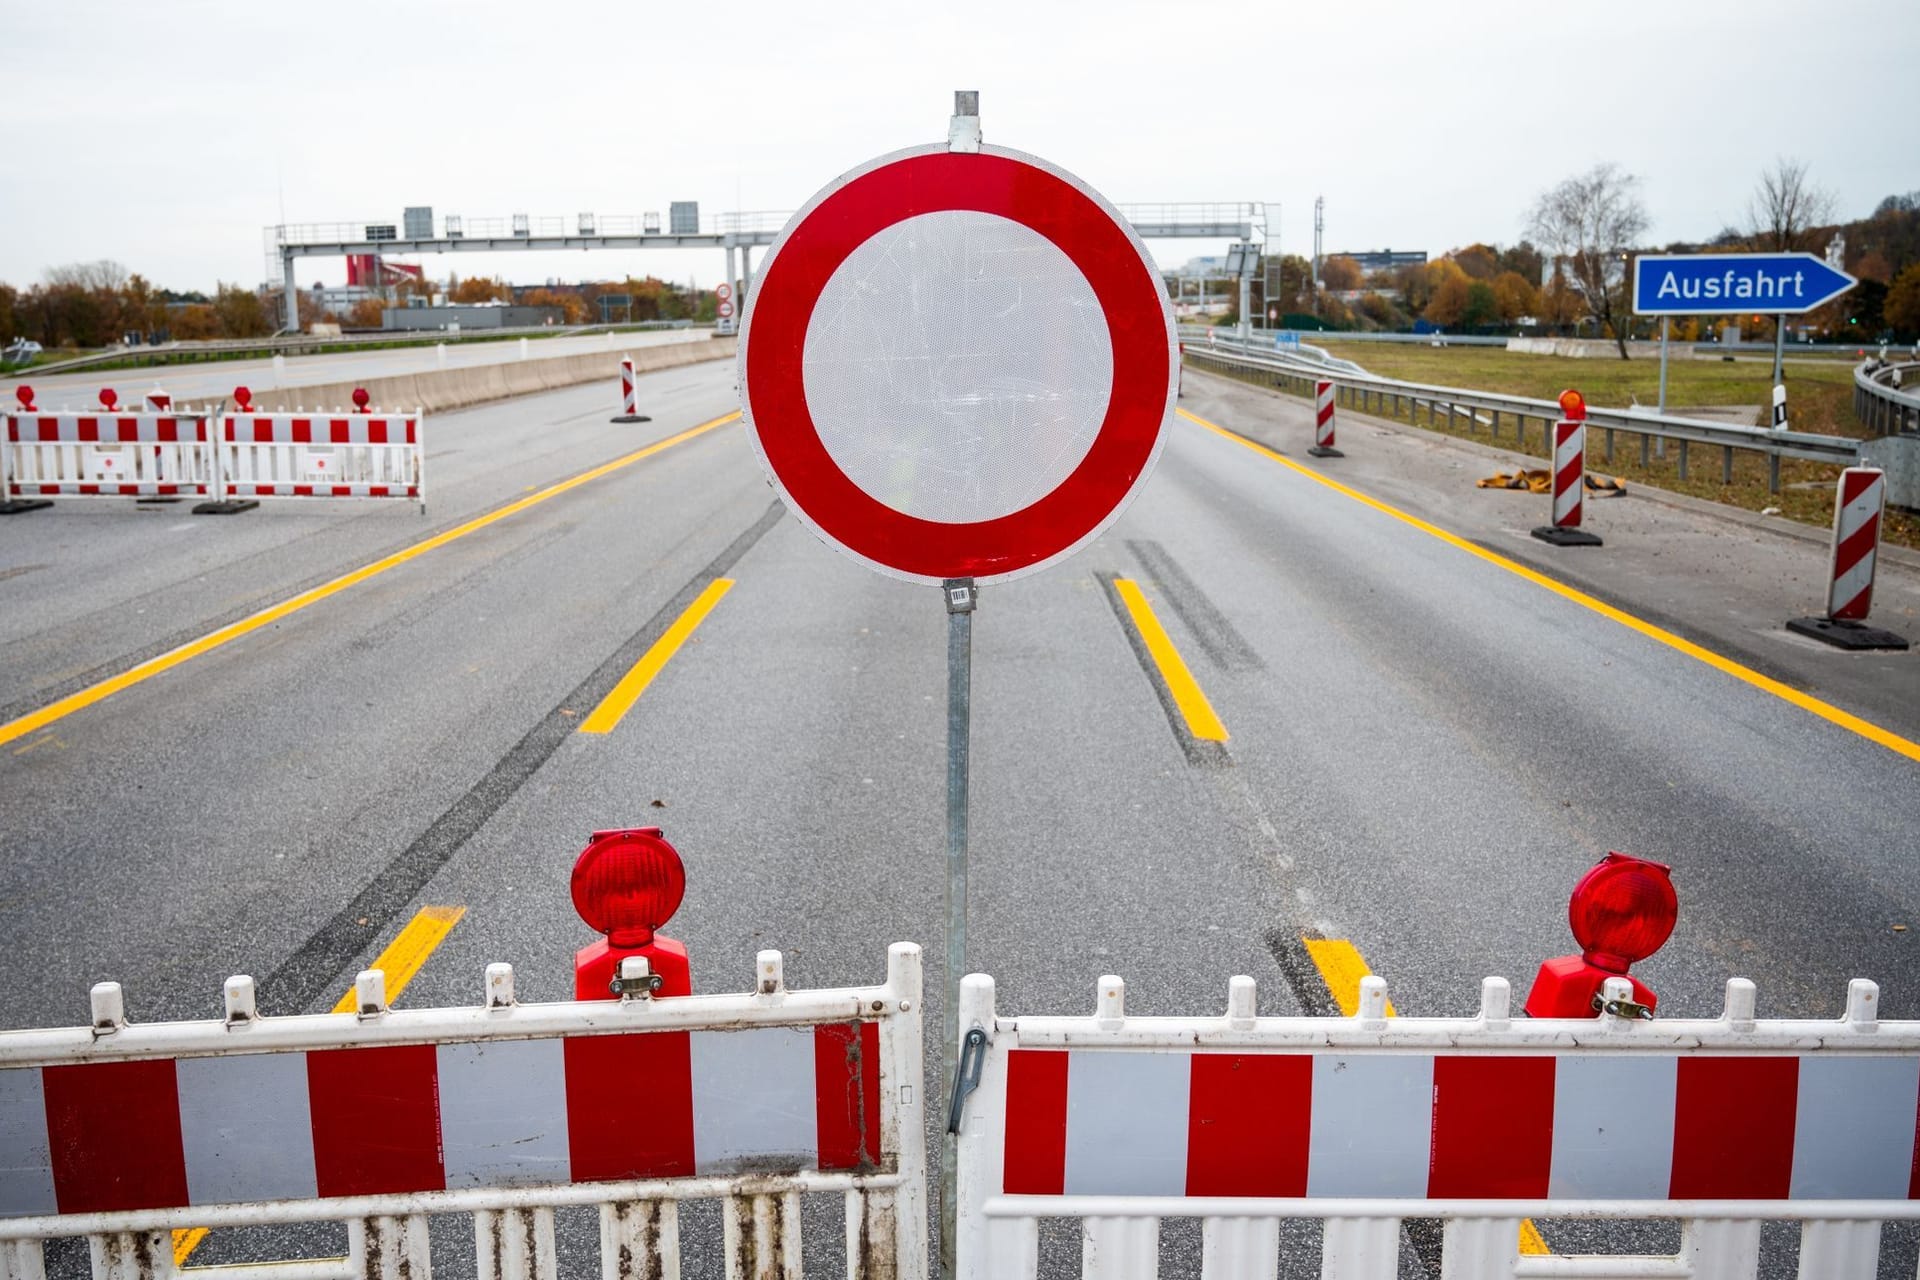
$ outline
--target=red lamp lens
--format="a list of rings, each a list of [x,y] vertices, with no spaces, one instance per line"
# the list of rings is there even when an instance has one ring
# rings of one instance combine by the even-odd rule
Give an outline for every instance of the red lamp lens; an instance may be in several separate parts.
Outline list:
[[[1670,936],[1677,921],[1678,905],[1668,866],[1614,852],[1588,872],[1575,889],[1570,900],[1569,917],[1573,933],[1591,963],[1619,972],[1658,950]]]
[[[1557,397],[1563,413],[1568,420],[1583,420],[1586,416],[1586,407],[1583,396],[1576,389],[1566,389]]]
[[[31,387],[25,384],[16,386],[16,397],[19,403],[23,408],[32,406],[33,401],[33,392]]]
[[[113,409],[117,402],[117,392],[111,387],[102,389],[98,392],[100,404],[109,409]]]
[[[233,395],[239,408],[244,411],[250,407],[252,397],[249,387],[243,385],[235,387]]]
[[[651,943],[654,931],[671,918],[684,897],[685,877],[681,858],[657,828],[598,831],[578,858],[571,877],[571,893],[576,910],[589,927],[608,936],[614,946],[635,947]]]

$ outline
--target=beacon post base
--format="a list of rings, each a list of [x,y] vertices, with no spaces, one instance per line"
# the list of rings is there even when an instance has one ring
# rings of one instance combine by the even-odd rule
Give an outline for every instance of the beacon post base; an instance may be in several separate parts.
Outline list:
[[[1605,544],[1599,536],[1580,529],[1555,526],[1542,526],[1531,529],[1531,536],[1555,546],[1601,546]]]
[[[1896,633],[1856,622],[1819,617],[1801,617],[1786,622],[1787,630],[1849,651],[1892,650],[1904,651],[1910,648],[1910,641]]]

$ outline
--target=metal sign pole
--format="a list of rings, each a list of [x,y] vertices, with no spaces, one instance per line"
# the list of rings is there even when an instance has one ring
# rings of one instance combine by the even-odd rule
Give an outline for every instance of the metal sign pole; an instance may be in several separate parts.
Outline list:
[[[1664,416],[1667,406],[1667,384],[1669,349],[1670,317],[1662,316],[1658,405],[1658,412]]]
[[[960,981],[966,970],[970,748],[971,623],[979,594],[971,579],[954,579],[943,584],[948,620],[947,811],[947,845],[945,997],[943,1013],[942,1068],[942,1098],[957,1077],[958,1011]],[[957,1183],[957,1135],[950,1131],[943,1135],[941,1170],[941,1275],[955,1275]]]
[[[1784,314],[1777,314],[1775,318],[1776,326],[1776,337],[1772,380],[1775,385],[1780,384],[1783,380],[1784,318]]]

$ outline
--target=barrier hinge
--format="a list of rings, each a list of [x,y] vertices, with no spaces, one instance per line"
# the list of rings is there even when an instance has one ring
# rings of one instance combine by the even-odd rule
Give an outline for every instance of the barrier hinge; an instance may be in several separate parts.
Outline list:
[[[959,1134],[966,1097],[979,1086],[984,1060],[987,1037],[985,1030],[976,1026],[967,1032],[956,1071],[947,1133]]]

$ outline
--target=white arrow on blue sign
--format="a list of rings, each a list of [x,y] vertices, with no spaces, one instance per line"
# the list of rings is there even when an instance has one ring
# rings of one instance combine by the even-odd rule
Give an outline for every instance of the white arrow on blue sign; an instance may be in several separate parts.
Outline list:
[[[1733,313],[1797,314],[1810,311],[1856,286],[1857,280],[1809,252],[1774,253],[1639,256],[1634,265],[1634,314],[1646,315],[1728,314]]]

